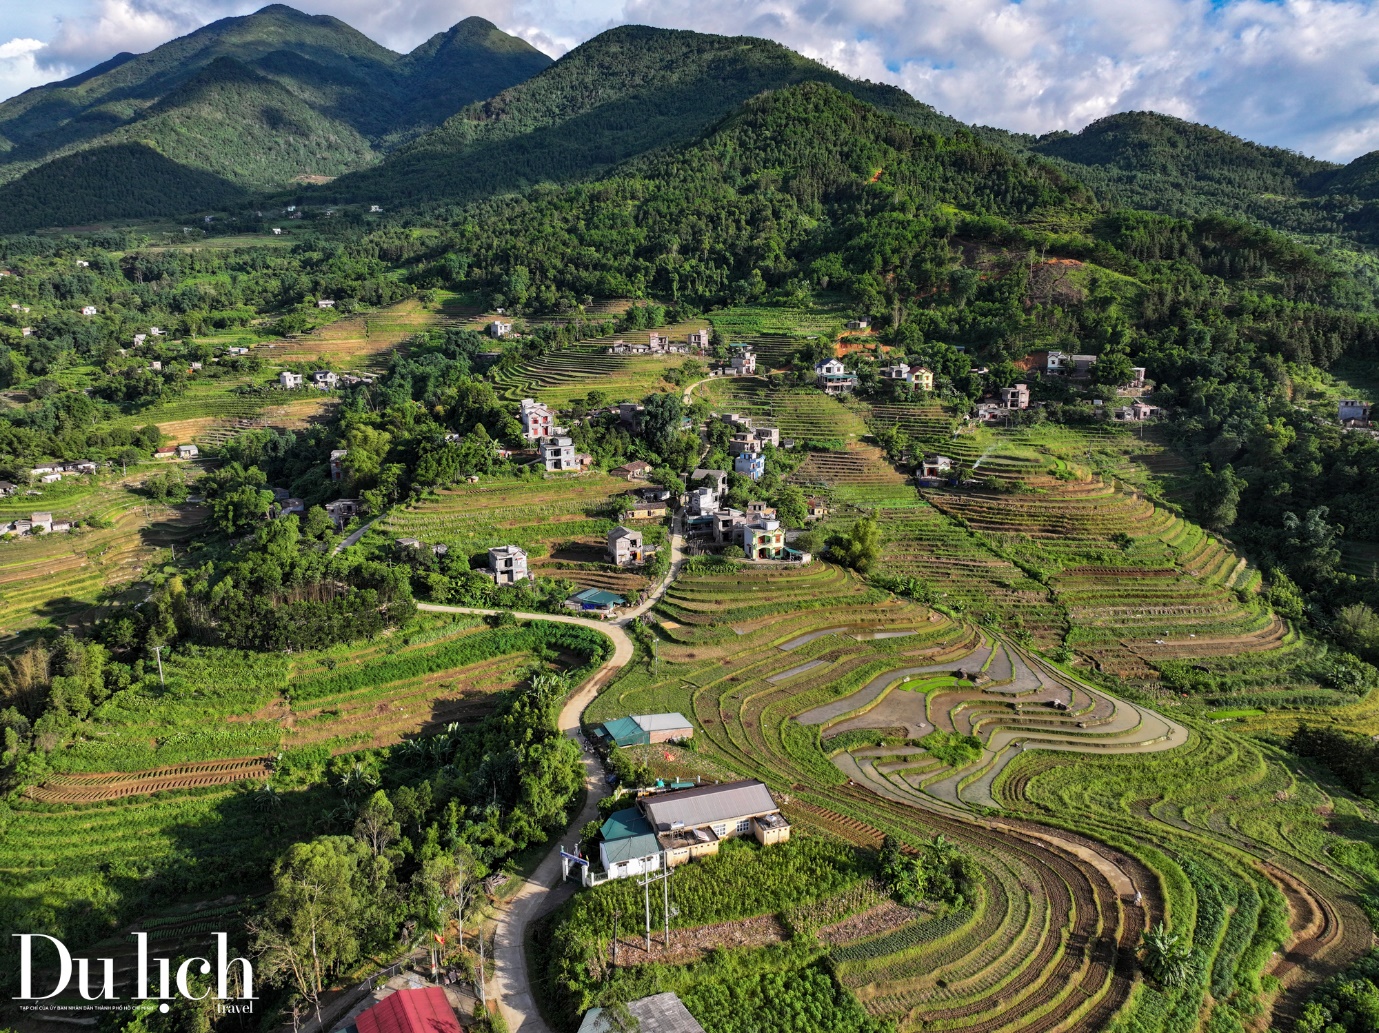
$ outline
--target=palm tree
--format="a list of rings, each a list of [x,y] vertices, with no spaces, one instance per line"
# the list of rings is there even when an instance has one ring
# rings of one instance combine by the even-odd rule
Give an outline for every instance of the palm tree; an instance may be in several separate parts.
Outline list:
[[[1178,986],[1186,981],[1190,973],[1191,949],[1181,941],[1177,934],[1171,932],[1161,923],[1144,933],[1141,946],[1141,965],[1146,974],[1164,986]]]

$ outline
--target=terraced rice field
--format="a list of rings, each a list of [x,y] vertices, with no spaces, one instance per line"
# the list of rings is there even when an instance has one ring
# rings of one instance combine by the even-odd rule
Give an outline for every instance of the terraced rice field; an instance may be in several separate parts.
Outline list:
[[[1296,990],[1361,950],[1369,931],[1339,873],[1310,891],[1285,877],[1323,849],[1316,789],[1303,792],[1279,762],[1216,728],[1188,729],[1092,688],[1000,641],[913,605],[875,594],[845,575],[806,568],[681,577],[657,611],[673,622],[660,631],[659,668],[638,668],[598,697],[586,720],[671,708],[692,716],[699,751],[782,794],[786,814],[801,834],[825,834],[874,848],[888,832],[912,843],[941,832],[976,858],[984,874],[984,892],[972,907],[936,921],[919,918],[833,947],[833,969],[870,1012],[909,1030],[1042,1031],[1107,1028],[1116,1014],[1136,1015],[1146,1028],[1165,1028],[1170,1010],[1195,1018],[1208,991],[1225,1008],[1268,966]],[[1210,982],[1173,995],[1142,992],[1132,958],[1142,930],[1162,919],[1189,931],[1206,956]],[[955,770],[929,755],[913,735],[933,729],[978,735],[984,747],[977,762]],[[888,744],[828,756],[818,730],[874,729]],[[1166,803],[1159,813],[1175,833],[1172,850],[1161,850],[1165,829],[1139,817],[1138,788]],[[963,687],[951,677],[954,666],[984,671],[989,683]],[[973,821],[973,806],[1004,810]],[[1281,961],[1268,958],[1275,944],[1286,949]],[[1054,697],[1067,704],[1067,711],[1043,705]],[[1267,848],[1267,865],[1250,852]]]
[[[147,565],[170,548],[191,541],[208,512],[201,506],[165,508],[117,486],[94,486],[87,490],[64,487],[58,492],[49,491],[37,499],[20,496],[0,500],[0,521],[7,522],[41,509],[52,511],[57,519],[85,519],[95,516],[114,524],[108,528],[80,528],[70,532],[0,541],[0,639],[10,640],[44,626],[67,627],[86,622],[140,576]]]
[[[815,390],[770,391],[764,379],[751,377],[724,377],[702,385],[695,394],[707,400],[720,412],[738,412],[749,416],[759,425],[778,426],[783,438],[840,450],[850,443],[858,442],[867,432],[867,427],[858,411]]]
[[[879,448],[858,443],[840,451],[812,451],[789,478],[789,482],[806,487],[835,488],[843,487],[866,489],[872,488],[889,489],[904,487],[907,479],[889,463]]]
[[[563,407],[595,390],[602,391],[610,402],[636,401],[655,391],[673,389],[664,376],[691,359],[704,364],[704,357],[681,354],[655,355],[604,354],[616,338],[631,344],[647,342],[650,331],[640,330],[584,342],[524,363],[515,370],[497,372],[492,378],[501,397],[514,402],[526,397],[535,397],[549,405]],[[669,334],[673,341],[682,341],[689,331],[703,328],[702,320],[661,328],[658,332]]]
[[[471,554],[501,544],[517,544],[539,556],[547,554],[553,543],[604,535],[615,525],[610,516],[600,515],[613,497],[628,491],[628,482],[599,473],[547,478],[496,479],[443,491],[434,500],[390,511],[380,527],[389,537],[412,536],[430,544],[443,543]]]

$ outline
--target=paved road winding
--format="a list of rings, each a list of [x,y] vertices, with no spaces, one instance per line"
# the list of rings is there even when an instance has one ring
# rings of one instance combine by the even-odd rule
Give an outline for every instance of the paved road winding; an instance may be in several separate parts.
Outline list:
[[[506,905],[499,918],[494,955],[494,972],[489,988],[511,1030],[526,1033],[552,1033],[540,1015],[533,1000],[524,944],[527,928],[532,921],[549,912],[574,893],[577,883],[562,881],[559,844],[548,853],[530,877]],[[676,527],[671,536],[671,565],[665,578],[648,593],[646,598],[619,621],[607,621],[569,615],[515,613],[519,619],[552,621],[586,626],[607,635],[614,644],[614,654],[564,703],[557,722],[562,733],[571,738],[579,739],[583,711],[634,656],[634,643],[624,626],[650,610],[665,592],[683,565],[683,540]],[[572,846],[583,826],[597,816],[599,801],[609,792],[598,757],[586,748],[582,758],[587,793],[583,807],[571,820],[560,842]],[[421,603],[417,607],[425,611],[492,615],[496,610]]]

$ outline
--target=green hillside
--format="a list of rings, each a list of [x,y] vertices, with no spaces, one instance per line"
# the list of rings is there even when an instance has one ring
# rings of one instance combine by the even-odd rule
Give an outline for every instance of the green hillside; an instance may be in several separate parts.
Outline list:
[[[623,161],[658,148],[684,146],[747,99],[762,92],[805,81],[824,82],[891,113],[916,127],[949,133],[963,127],[894,87],[852,80],[769,40],[621,25],[577,47],[544,72],[448,119],[441,127],[400,149],[377,169],[354,175],[332,187],[332,195],[340,199],[465,200],[547,182],[591,178]]]
[[[0,105],[0,183],[16,180],[50,162],[87,149],[128,142],[144,143],[174,162],[260,191],[284,187],[298,176],[333,176],[374,163],[384,151],[430,128],[466,104],[523,80],[551,63],[545,55],[480,18],[470,18],[404,56],[383,48],[336,18],[306,15],[279,4],[245,17],[223,19],[139,56],[121,55],[72,79],[28,91]],[[96,215],[104,219],[147,215],[144,206],[121,204],[119,189]],[[67,217],[59,210],[28,208],[25,226],[53,225]],[[191,194],[172,193],[158,212],[176,215],[191,206]],[[52,173],[68,180],[87,163],[68,163]],[[33,182],[23,195],[28,200],[45,192]],[[4,204],[15,203],[0,190]]]

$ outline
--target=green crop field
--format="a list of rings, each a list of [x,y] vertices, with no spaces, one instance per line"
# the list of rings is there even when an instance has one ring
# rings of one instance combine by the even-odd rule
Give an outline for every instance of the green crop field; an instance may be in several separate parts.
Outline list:
[[[1211,723],[1179,725],[1028,656],[1015,645],[867,587],[832,566],[786,571],[709,568],[676,581],[662,605],[655,664],[636,668],[599,697],[585,716],[590,723],[640,711],[678,710],[694,719],[697,746],[657,772],[686,778],[702,772],[700,757],[765,781],[781,794],[797,837],[871,849],[885,832],[914,843],[940,832],[979,861],[984,890],[969,908],[945,913],[892,916],[855,882],[823,894],[804,910],[826,921],[804,922],[782,902],[700,902],[692,891],[678,897],[673,924],[701,943],[726,916],[755,929],[753,914],[782,908],[777,920],[803,931],[784,950],[766,932],[719,956],[674,966],[633,948],[632,966],[653,966],[661,983],[691,996],[731,964],[738,973],[830,957],[833,972],[871,1017],[895,1021],[902,1030],[945,1029],[1096,1028],[1118,1013],[1128,1029],[1193,1029],[1208,993],[1224,1019],[1247,1023],[1301,972],[1272,954],[1286,940],[1333,959],[1353,958],[1368,941],[1368,922],[1350,898],[1365,872],[1327,863],[1328,876],[1306,874],[1339,839],[1324,814],[1360,812],[1292,772],[1283,756]],[[1199,953],[1198,976],[1180,988],[1152,989],[1115,961],[1157,920],[1188,931]],[[983,748],[952,765],[926,749],[934,731],[975,736]],[[555,942],[581,928],[592,956],[607,956],[606,933],[573,915],[555,917]],[[581,984],[560,978],[549,985],[555,998],[578,1005]],[[949,677],[958,666],[981,670],[990,682],[979,688]],[[1071,704],[1063,713],[1039,700],[1061,695]],[[767,865],[771,849],[747,848]],[[614,900],[623,887],[594,891]]]

